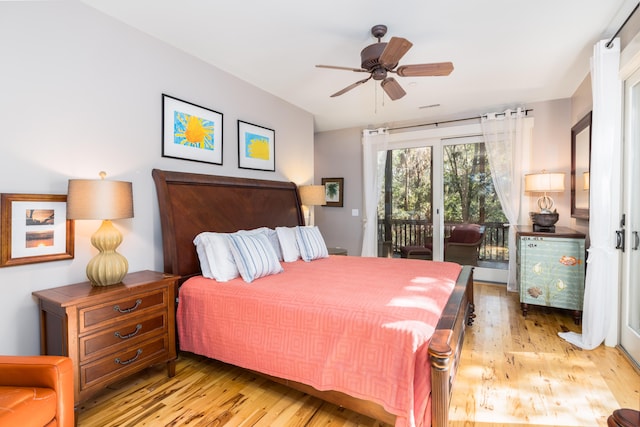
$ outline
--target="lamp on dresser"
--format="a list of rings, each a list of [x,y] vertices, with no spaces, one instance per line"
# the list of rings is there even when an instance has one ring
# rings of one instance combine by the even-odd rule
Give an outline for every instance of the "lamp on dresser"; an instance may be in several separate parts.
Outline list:
[[[554,200],[546,193],[559,192],[565,191],[564,183],[565,173],[550,173],[543,170],[541,173],[525,174],[525,192],[536,193],[544,193],[538,198],[537,202],[540,212],[530,212],[530,217],[533,223],[533,231],[554,232],[556,223],[560,217],[554,207]]]
[[[67,199],[67,218],[77,220],[103,220],[100,228],[91,236],[91,244],[98,249],[99,253],[91,259],[86,268],[87,277],[93,286],[107,286],[120,283],[127,273],[128,269],[128,260],[116,250],[122,241],[122,233],[112,225],[112,220],[128,218],[133,218],[133,205],[132,186],[131,182],[105,180],[106,172],[100,172],[100,180],[69,179]]]
[[[303,205],[303,210],[305,210],[305,221],[306,225],[310,225],[310,218],[311,216],[309,208],[311,206],[326,205],[325,185],[304,185],[299,187],[299,191],[301,200],[301,204]]]

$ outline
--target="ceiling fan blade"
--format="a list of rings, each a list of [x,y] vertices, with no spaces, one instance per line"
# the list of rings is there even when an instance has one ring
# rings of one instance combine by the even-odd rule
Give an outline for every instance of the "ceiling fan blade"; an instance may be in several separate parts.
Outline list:
[[[379,58],[379,63],[383,65],[385,68],[389,69],[393,68],[397,65],[399,61],[407,52],[412,46],[412,43],[406,39],[398,37],[392,37],[382,53]]]
[[[316,65],[316,67],[321,68],[334,69],[351,71],[358,72],[368,72],[370,71],[360,68],[343,67],[339,66],[321,65]]]
[[[406,93],[397,81],[393,77],[388,77],[381,82],[381,85],[386,94],[388,95],[391,100],[396,100],[402,98]]]
[[[369,76],[368,78],[358,81],[333,94],[332,93],[331,97],[336,97],[341,95],[347,92],[360,85],[365,83],[369,80],[370,80],[372,76]]]
[[[423,76],[448,76],[454,69],[452,62],[440,62],[442,63],[418,64],[400,66],[395,72],[400,76],[406,77]]]

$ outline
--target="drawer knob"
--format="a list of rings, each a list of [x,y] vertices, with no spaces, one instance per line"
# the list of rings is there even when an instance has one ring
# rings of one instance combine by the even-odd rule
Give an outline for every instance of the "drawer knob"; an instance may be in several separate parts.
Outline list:
[[[138,349],[135,356],[129,360],[123,361],[119,358],[116,358],[115,361],[116,364],[125,365],[135,362],[142,353],[142,349]]]
[[[113,307],[114,311],[116,311],[120,313],[128,313],[132,312],[137,309],[142,302],[142,299],[137,299],[134,306],[126,309],[120,309],[120,305],[116,305]]]
[[[117,337],[123,339],[128,339],[133,337],[138,334],[138,332],[142,329],[142,325],[141,324],[137,324],[135,330],[132,332],[126,335],[122,335],[119,331],[117,331],[113,334]]]

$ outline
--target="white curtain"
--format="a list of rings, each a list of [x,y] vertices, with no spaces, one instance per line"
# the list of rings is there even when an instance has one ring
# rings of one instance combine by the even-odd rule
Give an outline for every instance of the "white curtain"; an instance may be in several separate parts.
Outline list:
[[[490,113],[483,116],[481,121],[486,150],[494,186],[503,210],[510,226],[509,231],[509,271],[507,289],[513,291],[517,290],[516,273],[516,254],[515,231],[513,225],[520,224],[523,171],[525,160],[524,151],[530,144],[530,134],[524,131],[524,112],[519,108],[515,111],[507,110],[503,113]]]
[[[362,139],[363,151],[363,204],[364,208],[363,219],[363,239],[361,256],[366,257],[376,257],[378,253],[377,218],[377,213],[378,203],[382,188],[383,183],[387,146],[388,148],[388,133],[386,129],[378,129],[376,130],[364,130]]]
[[[588,250],[582,328],[582,334],[568,332],[559,334],[564,339],[584,349],[592,349],[597,347],[606,339],[605,344],[611,346],[618,344],[616,320],[619,280],[619,254],[615,248],[615,230],[619,228],[620,214],[620,181],[623,84],[619,77],[620,45],[617,38],[610,49],[606,47],[607,41],[603,40],[595,45],[591,65],[593,99],[591,155],[590,166],[590,215],[589,224],[590,246]]]

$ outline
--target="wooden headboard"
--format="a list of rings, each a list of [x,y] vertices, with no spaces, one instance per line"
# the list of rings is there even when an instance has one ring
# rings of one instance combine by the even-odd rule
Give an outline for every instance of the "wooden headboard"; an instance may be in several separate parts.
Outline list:
[[[291,182],[251,179],[167,171],[153,169],[152,173],[158,197],[162,234],[164,262],[164,272],[182,276],[183,280],[191,276],[200,274],[200,266],[193,241],[196,235],[203,231],[226,232],[263,227],[290,226],[303,225],[304,221],[297,186]]]

